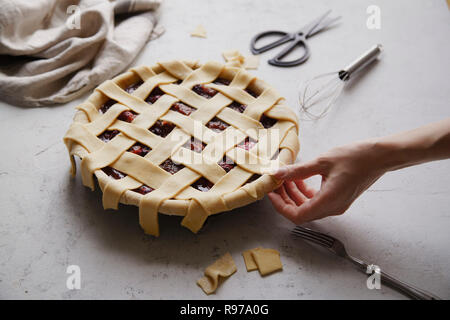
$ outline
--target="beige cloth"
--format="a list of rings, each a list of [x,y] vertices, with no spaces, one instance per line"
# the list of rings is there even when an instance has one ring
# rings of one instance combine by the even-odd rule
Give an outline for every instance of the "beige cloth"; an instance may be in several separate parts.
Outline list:
[[[0,0],[0,99],[19,106],[40,106],[70,101],[122,71],[133,61],[149,39],[162,33],[161,28],[155,28],[156,22],[155,10],[159,7],[161,0],[31,0]]]

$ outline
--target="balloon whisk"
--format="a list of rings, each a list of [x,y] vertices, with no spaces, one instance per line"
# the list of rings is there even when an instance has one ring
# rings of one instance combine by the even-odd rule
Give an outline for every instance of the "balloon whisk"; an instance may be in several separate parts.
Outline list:
[[[310,120],[316,120],[324,117],[335,103],[345,86],[347,82],[353,74],[363,69],[378,57],[382,51],[382,45],[375,45],[357,59],[351,63],[342,70],[319,75],[309,80],[302,85],[299,92],[299,100],[302,113]]]

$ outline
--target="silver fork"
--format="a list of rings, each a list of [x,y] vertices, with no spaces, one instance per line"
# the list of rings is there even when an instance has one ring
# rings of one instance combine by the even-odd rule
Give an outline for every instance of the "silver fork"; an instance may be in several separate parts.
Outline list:
[[[292,230],[292,234],[299,237],[324,247],[338,256],[346,259],[351,262],[361,271],[365,273],[370,266],[361,260],[348,254],[342,242],[335,238],[325,234],[303,227],[297,226]],[[376,270],[375,272],[379,272],[381,281],[396,290],[408,296],[413,299],[422,300],[441,300],[440,298],[424,290],[418,288],[399,280],[388,274],[380,270]]]

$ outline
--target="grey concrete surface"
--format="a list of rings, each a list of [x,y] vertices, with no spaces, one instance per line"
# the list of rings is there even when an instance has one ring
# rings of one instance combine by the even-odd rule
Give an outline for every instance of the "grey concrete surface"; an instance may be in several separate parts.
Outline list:
[[[84,97],[65,105],[30,109],[0,103],[0,299],[7,299],[191,299],[401,299],[405,297],[387,288],[367,290],[366,275],[359,273],[348,264],[309,244],[292,238],[288,233],[293,225],[275,213],[267,199],[237,210],[211,218],[199,234],[195,235],[179,225],[180,218],[161,216],[161,236],[157,239],[144,235],[138,224],[138,208],[122,206],[119,211],[103,210],[100,191],[92,192],[82,185],[79,176],[72,180],[69,175],[69,161],[62,138],[71,122],[75,107]],[[403,1],[371,0],[272,1],[166,0],[161,9],[161,22],[168,30],[160,39],[150,42],[133,65],[152,64],[157,61],[178,58],[222,61],[221,52],[226,49],[235,48],[248,55],[249,40],[257,32],[269,29],[295,30],[329,8],[344,17],[340,25],[310,39],[312,56],[303,66],[286,69],[275,68],[264,63],[272,53],[263,54],[260,68],[253,72],[277,88],[294,110],[298,109],[297,88],[300,83],[314,75],[341,68],[373,44],[382,43],[386,49],[382,60],[351,84],[329,115],[319,122],[302,122],[300,136],[302,148],[298,160],[309,160],[332,147],[368,137],[380,136],[415,127],[449,116],[450,26],[449,12],[445,1],[429,0]],[[344,241],[352,254],[373,263],[404,280],[446,298],[450,298],[450,211],[450,160],[422,165],[391,173],[383,177],[355,202],[345,215],[326,219],[310,224],[315,228],[328,232]],[[246,272],[240,252],[256,246],[275,248],[281,252],[284,270],[265,278]],[[195,283],[209,264],[226,251],[231,252],[239,271],[225,282],[214,295],[206,296]],[[366,8],[373,3],[381,8],[381,30],[368,30]],[[81,290],[68,290],[66,267],[77,264],[81,269]],[[188,33],[200,22],[208,31],[208,39],[191,38]]]

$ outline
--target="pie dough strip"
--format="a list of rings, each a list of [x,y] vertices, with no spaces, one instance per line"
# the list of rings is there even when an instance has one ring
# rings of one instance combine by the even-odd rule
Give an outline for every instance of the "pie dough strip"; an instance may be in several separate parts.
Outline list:
[[[270,160],[259,157],[253,153],[247,151],[241,148],[237,147],[227,152],[226,156],[233,160],[237,165],[253,173],[259,174],[263,174],[275,166],[277,166],[278,162],[274,160]]]
[[[137,141],[150,147],[153,148],[164,140],[159,136],[154,134],[149,130],[133,124],[123,121],[118,120],[109,127],[113,130],[118,130],[133,140]]]
[[[192,137],[180,129],[176,127],[172,131],[171,133],[162,140],[160,144],[159,144],[146,155],[145,158],[158,165],[165,161],[167,159]]]
[[[169,84],[174,82],[178,79],[165,72],[160,74],[156,76],[147,80],[135,90],[132,94],[133,95],[143,100],[145,100],[149,95],[156,87],[160,85]]]
[[[260,134],[257,146],[249,150],[249,152],[254,153],[259,157],[268,159],[272,159],[272,158],[280,148],[280,144],[285,138],[286,134],[290,131],[294,124],[289,122],[283,122],[281,125],[278,121],[272,128],[272,130],[263,130],[264,134]]]
[[[205,98],[197,94],[193,91],[186,87],[178,85],[170,84],[160,86],[160,89],[166,93],[171,95],[175,97],[182,102],[196,109],[201,109],[204,104],[208,103],[208,99]],[[191,114],[194,115],[195,113]]]
[[[300,146],[298,138],[297,133],[292,130],[289,130],[282,142],[280,144],[280,149],[287,149],[291,151],[292,159],[292,163],[295,159],[299,151],[300,147]]]
[[[298,128],[297,117],[294,112],[290,109],[285,107],[283,107],[280,105],[275,105],[270,109],[266,111],[266,115],[279,121],[286,121],[291,122],[296,126],[297,132],[298,134]]]
[[[251,104],[256,98],[253,97],[248,93],[241,88],[235,87],[230,85],[228,86],[214,84],[210,84],[209,87],[223,94],[232,100],[236,101],[242,104],[247,105]]]
[[[209,215],[209,214],[200,204],[197,199],[193,198],[190,201],[187,213],[181,222],[181,225],[189,230],[194,233],[198,232],[204,224]]]
[[[139,219],[141,227],[144,229],[145,233],[159,237],[158,211],[159,207],[164,200],[174,197],[183,189],[188,185],[190,185],[197,180],[201,176],[187,168],[184,168],[165,181],[159,188],[143,196],[141,199],[139,207]]]
[[[221,257],[211,265],[206,268],[204,274],[205,276],[198,280],[197,283],[202,289],[208,295],[215,292],[217,290],[219,283],[219,278],[226,278],[230,276],[235,273],[237,269],[231,254],[227,252],[226,254]]]
[[[146,159],[132,153],[126,153],[113,164],[113,167],[118,170],[127,174],[127,176],[118,180],[111,180],[111,182],[106,185],[103,191],[103,205],[105,209],[112,208],[116,209],[121,196],[126,190],[139,188],[143,183],[154,189],[156,189],[163,184],[164,180],[170,177],[170,173],[167,172]],[[139,176],[139,180],[135,178]]]
[[[96,136],[97,136],[106,130],[117,118],[123,111],[128,110],[126,106],[116,103],[105,113],[103,115],[92,122],[88,123],[89,124],[84,125],[90,132]]]
[[[146,66],[142,66],[135,68],[131,68],[130,71],[131,71],[138,75],[144,82],[153,77],[158,77],[158,75],[150,68]]]
[[[277,103],[281,99],[282,99],[280,95],[274,90],[276,89],[269,88],[262,93],[258,98],[248,105],[246,109],[244,110],[244,114],[256,120],[260,119],[263,113],[264,113]]]
[[[90,122],[94,121],[95,120],[100,117],[100,115],[98,111],[92,103],[88,101],[87,101],[76,107],[76,109],[84,111]]]
[[[105,186],[103,190],[102,203],[104,209],[118,209],[119,200],[123,193],[127,190],[135,189],[141,186],[143,184],[129,176],[123,178],[118,180],[109,179],[112,180]]]
[[[256,76],[253,75],[243,70],[239,70],[231,82],[229,86],[244,89],[248,87],[250,83],[256,79]]]
[[[80,164],[82,181],[84,185],[90,187],[93,191],[95,188],[93,177],[94,171],[105,167],[114,162],[128,149],[134,144],[134,141],[121,134],[120,134],[114,138],[114,143],[105,143],[103,147],[97,150],[86,155],[82,160]]]
[[[203,176],[208,180],[215,183],[223,177],[226,173],[218,164],[208,160],[199,153],[194,152],[185,148],[180,148],[176,153],[171,156],[172,160],[178,163],[180,163]]]
[[[123,172],[141,182],[155,189],[159,188],[169,178],[171,178],[171,174],[167,172],[144,157],[139,156],[130,152],[127,152],[120,157],[112,166],[118,170]]]
[[[213,131],[205,126],[203,126],[201,122],[189,117],[184,116],[178,112],[172,111],[168,111],[165,115],[161,117],[161,120],[169,121],[177,125],[178,128],[191,136],[196,138],[204,142],[209,143],[211,138],[215,135]]]
[[[100,85],[96,90],[101,92],[113,100],[117,101],[122,104],[129,107],[132,110],[140,114],[149,107],[148,103],[137,97],[128,93],[121,88],[111,80],[108,80]]]
[[[90,152],[100,149],[105,143],[99,139],[87,129],[84,125],[77,123],[73,123],[70,127],[65,136],[63,140],[67,146],[70,142],[74,141],[79,144]]]
[[[206,63],[200,68],[195,70],[185,78],[181,85],[191,89],[195,85],[204,83],[208,83],[213,81],[217,78],[224,68],[223,64],[216,62],[211,61]]]
[[[231,126],[219,133],[215,135],[215,137],[204,149],[201,154],[206,159],[216,163],[222,159],[227,151],[235,147],[239,143],[243,141],[247,137],[244,133],[238,130]]]
[[[172,75],[179,79],[183,80],[190,75],[193,70],[183,62],[178,60],[174,60],[172,61],[164,62],[160,62],[159,65]]]
[[[181,225],[191,230],[192,232],[197,233],[202,227],[208,216],[216,212],[219,212],[230,209],[227,205],[223,197],[224,193],[233,191],[240,187],[252,174],[236,166],[225,175],[206,193],[204,195],[197,192],[189,193],[190,189],[186,189],[181,193],[179,198],[187,196],[192,198],[188,211],[181,223]]]
[[[224,108],[217,116],[221,119],[227,123],[240,130],[244,132],[249,136],[258,141],[258,133],[259,129],[263,129],[264,128],[260,122],[255,120],[229,108]]]

